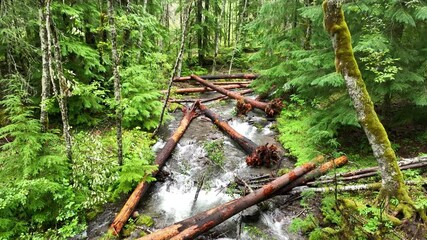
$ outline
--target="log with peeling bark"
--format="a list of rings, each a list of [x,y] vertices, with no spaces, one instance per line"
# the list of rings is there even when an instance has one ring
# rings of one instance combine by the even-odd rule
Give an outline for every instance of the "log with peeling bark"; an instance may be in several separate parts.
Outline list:
[[[246,79],[250,80],[255,79],[260,75],[254,74],[224,74],[222,75],[204,75],[200,76],[201,78],[209,80],[230,79]],[[181,81],[185,81],[190,80],[193,78],[190,76],[187,76],[183,77],[177,77],[173,80],[178,82]]]
[[[249,139],[239,133],[230,126],[226,121],[222,120],[220,116],[209,109],[204,105],[200,104],[199,108],[205,116],[209,118],[219,129],[225,133],[237,143],[248,155],[246,158],[246,163],[251,166],[261,166],[261,165],[269,167],[271,165],[277,163],[280,158],[280,155],[278,149],[275,145],[267,145],[259,146],[255,143]]]
[[[372,168],[368,168],[350,172],[340,174],[335,177],[333,176],[329,176],[326,178],[321,179],[317,181],[308,182],[307,185],[312,186],[335,182],[336,181],[342,182],[343,181],[352,181],[360,179],[378,175],[378,167],[370,167]],[[418,159],[412,159],[401,161],[399,162],[400,170],[414,169],[427,167],[427,160],[425,157],[424,160],[422,158]]]
[[[173,99],[169,100],[169,102],[174,103],[191,103],[199,100],[201,103],[205,103],[213,101],[218,100],[228,99],[229,97],[227,96],[221,95],[216,97],[204,99]],[[247,89],[237,92],[242,95],[247,95],[245,94],[253,93],[253,90],[251,89]]]
[[[180,94],[197,93],[201,93],[211,91],[215,91],[207,87],[197,87],[195,88],[180,88],[172,91],[175,92],[173,93]],[[247,83],[243,84],[234,84],[226,85],[222,86],[222,88],[227,89],[235,89],[242,88],[246,88],[250,85]],[[160,92],[164,94],[168,92],[165,90]]]
[[[342,156],[332,161],[327,162],[323,164],[315,169],[300,177],[280,190],[280,193],[283,194],[288,192],[297,186],[304,185],[308,182],[323,175],[330,170],[344,165],[348,162],[348,158],[346,156]]]
[[[173,240],[184,239],[193,239],[197,236],[205,232],[223,222],[234,215],[249,207],[259,203],[276,195],[285,187],[311,170],[315,168],[315,162],[311,163],[307,163],[278,178],[245,196],[231,201],[214,208],[198,214],[194,216],[179,222],[141,238],[138,240],[164,240],[169,239]],[[343,157],[323,164],[320,168],[323,173],[325,169],[336,166],[341,166],[347,162],[347,158]]]
[[[294,194],[301,193],[306,191],[310,191],[318,193],[335,192],[335,191],[340,192],[360,191],[365,190],[378,190],[381,188],[381,184],[382,183],[379,182],[375,183],[362,184],[352,185],[342,185],[327,187],[312,187],[304,186],[296,187],[289,192],[289,194]],[[427,184],[427,179],[421,179],[423,180],[413,181],[405,181],[406,186],[407,185],[416,185],[420,184],[425,185]]]
[[[216,91],[229,97],[237,100],[237,108],[239,113],[244,114],[248,113],[252,108],[262,109],[268,116],[273,116],[278,113],[279,113],[283,106],[282,102],[278,99],[273,100],[268,103],[262,102],[249,98],[243,96],[235,92],[229,91],[223,87],[217,86],[207,81],[196,75],[192,74],[191,76],[192,78],[205,86],[210,88]]]
[[[195,102],[190,109],[183,109],[184,115],[181,121],[179,126],[168,140],[163,148],[157,155],[155,162],[159,170],[156,171],[151,175],[156,176],[158,172],[163,166],[169,157],[191,122],[197,115],[196,109],[198,108],[199,102]],[[115,218],[112,224],[110,225],[109,232],[114,235],[118,235],[121,231],[123,227],[128,220],[131,215],[142,197],[147,191],[149,187],[149,183],[145,182],[140,182],[137,186],[123,207],[120,212]]]

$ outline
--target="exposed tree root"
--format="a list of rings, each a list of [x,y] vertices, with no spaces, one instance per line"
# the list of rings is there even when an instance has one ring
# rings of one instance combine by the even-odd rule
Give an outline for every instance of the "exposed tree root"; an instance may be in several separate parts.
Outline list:
[[[247,165],[252,166],[264,166],[269,167],[272,165],[270,164],[275,164],[279,161],[280,157],[280,155],[278,149],[275,145],[270,145],[269,147],[267,143],[266,145],[260,146],[250,155],[246,157],[246,161]]]

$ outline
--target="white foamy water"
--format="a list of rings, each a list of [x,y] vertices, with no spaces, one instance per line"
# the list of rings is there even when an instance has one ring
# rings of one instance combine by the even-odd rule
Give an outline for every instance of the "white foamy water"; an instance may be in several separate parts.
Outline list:
[[[239,119],[234,119],[228,122],[228,124],[235,130],[242,135],[254,141],[255,136],[257,132],[257,128],[247,122],[243,122]]]

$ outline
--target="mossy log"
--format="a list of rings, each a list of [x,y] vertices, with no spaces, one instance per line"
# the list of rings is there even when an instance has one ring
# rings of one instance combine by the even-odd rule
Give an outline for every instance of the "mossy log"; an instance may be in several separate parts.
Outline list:
[[[153,176],[156,176],[159,171],[163,166],[175,148],[178,142],[185,132],[191,122],[197,115],[196,109],[198,108],[199,102],[195,102],[190,109],[183,108],[184,114],[179,126],[167,141],[165,145],[161,151],[157,155],[155,162],[156,165],[158,165],[158,170],[153,173]],[[150,184],[146,182],[140,182],[137,186],[124,205],[120,212],[115,218],[113,222],[109,228],[109,233],[114,235],[118,235],[129,218],[131,216],[140,200],[148,190]]]
[[[200,76],[201,78],[209,80],[230,79],[246,79],[250,80],[258,78],[259,75],[255,74],[224,74],[222,75],[204,75]],[[187,76],[183,77],[175,77],[174,80],[175,82],[191,80],[193,78],[190,76]]]
[[[262,109],[268,116],[273,116],[278,113],[279,113],[283,106],[282,102],[278,99],[273,100],[268,103],[262,102],[249,98],[243,96],[235,92],[229,91],[221,87],[215,85],[207,81],[196,75],[192,74],[191,76],[192,78],[205,86],[210,88],[216,91],[229,97],[237,100],[237,108],[239,113],[244,114],[248,113],[252,108]]]
[[[255,143],[249,139],[239,133],[232,128],[226,121],[222,120],[220,116],[209,109],[204,105],[200,103],[200,109],[205,116],[207,117],[221,130],[234,140],[248,155],[246,158],[246,163],[251,166],[265,166],[269,167],[273,164],[277,163],[280,158],[280,155],[278,149],[275,145],[267,145],[259,146]]]
[[[138,240],[148,240],[189,239],[193,239],[197,236],[205,232],[223,222],[229,218],[247,208],[272,197],[282,188],[299,177],[315,168],[315,163],[307,163],[301,166],[263,186],[263,187],[247,195],[198,214],[194,216],[176,223],[163,229],[157,231],[141,238]]]

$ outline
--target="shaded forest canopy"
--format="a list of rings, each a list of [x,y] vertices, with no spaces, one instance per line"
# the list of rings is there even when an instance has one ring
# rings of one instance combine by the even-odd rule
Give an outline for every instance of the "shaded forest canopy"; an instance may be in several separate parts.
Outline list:
[[[0,3],[0,239],[67,238],[80,234],[108,202],[114,202],[132,191],[141,180],[152,181],[151,173],[157,170],[151,146],[157,141],[153,132],[158,127],[168,82],[176,76],[205,75],[235,73],[255,73],[259,75],[249,86],[267,102],[279,97],[285,106],[277,116],[278,138],[296,165],[300,166],[320,155],[335,157],[347,154],[350,163],[345,170],[377,165],[369,143],[360,125],[343,77],[336,72],[334,47],[323,23],[322,1],[312,0],[250,0],[138,1],[24,0],[19,2],[7,0]],[[427,13],[427,1],[363,0],[343,2],[342,8],[351,36],[352,50],[376,112],[388,135],[397,157],[414,157],[427,155]],[[368,238],[382,236],[395,237],[393,231],[410,238],[427,234],[419,213],[427,210],[426,186],[419,184],[408,188],[418,212],[413,218],[413,225],[404,222],[397,226],[390,218],[404,218],[389,211],[390,220],[382,220],[383,209],[366,199],[374,199],[376,191],[349,197],[363,200],[352,203],[346,198],[335,200],[331,194],[315,196],[309,194],[303,199],[322,202],[315,212],[298,219],[291,227],[311,239],[341,236]],[[174,111],[184,97],[177,94],[177,89],[190,87],[188,81],[173,82],[171,97],[175,102],[167,105],[167,110]],[[419,180],[426,177],[425,168],[402,172],[405,180]],[[181,66],[173,66],[183,43]],[[353,228],[349,227],[349,219],[360,221]],[[165,119],[171,119],[166,110]],[[414,231],[420,225],[424,230]],[[188,29],[183,33],[187,21]]]

